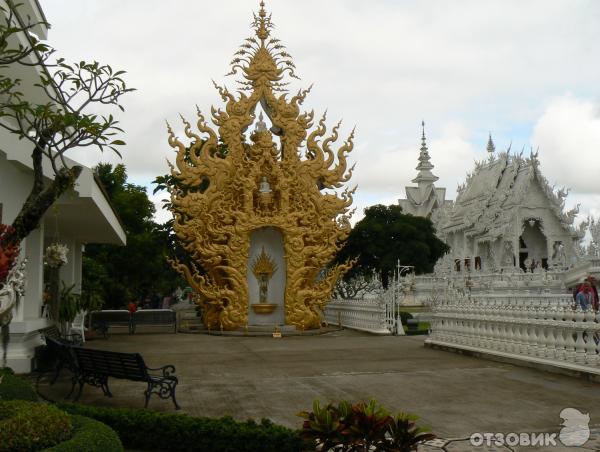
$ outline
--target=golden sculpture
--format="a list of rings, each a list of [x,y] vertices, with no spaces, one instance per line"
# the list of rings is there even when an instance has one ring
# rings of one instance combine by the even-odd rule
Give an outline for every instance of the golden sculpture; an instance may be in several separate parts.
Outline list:
[[[260,255],[255,260],[252,267],[252,271],[259,283],[259,303],[253,303],[251,306],[255,313],[266,314],[273,312],[277,307],[277,303],[268,303],[268,285],[269,281],[278,268],[272,259],[265,251],[263,247]]]
[[[331,148],[338,138],[339,122],[326,139],[325,114],[312,131],[314,113],[301,113],[299,108],[311,88],[302,90],[288,100],[283,79],[285,75],[296,78],[293,61],[279,40],[271,37],[272,22],[261,1],[258,15],[254,15],[253,27],[256,35],[245,40],[232,62],[231,74],[241,73],[243,78],[236,96],[223,87],[215,86],[225,104],[225,110],[211,108],[212,120],[219,133],[209,126],[199,110],[197,126],[202,136],[192,131],[190,123],[182,118],[190,145],[183,144],[168,125],[169,143],[177,151],[176,168],[171,165],[171,174],[178,182],[178,187],[171,187],[172,211],[174,215],[174,231],[190,257],[192,264],[170,261],[198,294],[197,299],[204,309],[204,320],[207,327],[233,330],[247,326],[249,307],[247,272],[251,233],[263,227],[274,227],[282,234],[285,259],[285,323],[304,328],[319,328],[323,309],[337,280],[350,268],[352,263],[329,267],[333,257],[350,231],[349,211],[355,189],[345,188],[341,194],[334,191],[350,179],[353,168],[347,168],[346,156],[353,148],[354,130],[337,151]],[[273,125],[269,130],[261,119],[253,132],[248,130],[256,118],[256,108],[259,103]]]

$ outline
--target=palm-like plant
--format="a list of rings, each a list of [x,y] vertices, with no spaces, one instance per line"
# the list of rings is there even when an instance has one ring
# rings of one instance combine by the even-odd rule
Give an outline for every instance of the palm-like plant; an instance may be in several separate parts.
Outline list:
[[[435,438],[434,434],[430,433],[426,427],[417,427],[416,423],[418,416],[406,413],[400,412],[392,421],[388,426],[389,440],[389,448],[381,450],[392,451],[412,451],[417,449],[418,444]]]
[[[322,407],[317,399],[313,403],[313,412],[304,411],[298,414],[305,419],[301,432],[302,437],[310,441],[323,451],[350,452],[384,451],[389,452],[407,452],[416,450],[418,444],[436,437],[424,428],[416,426],[417,416],[400,412],[396,417],[391,416],[385,409],[373,400],[367,403],[362,402],[354,404],[342,400],[337,407],[331,403]]]

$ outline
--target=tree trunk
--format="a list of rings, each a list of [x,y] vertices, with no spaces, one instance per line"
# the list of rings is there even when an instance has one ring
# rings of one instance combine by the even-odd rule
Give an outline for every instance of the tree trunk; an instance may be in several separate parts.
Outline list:
[[[26,238],[39,224],[43,216],[56,200],[65,192],[74,185],[82,170],[82,166],[75,166],[72,168],[61,168],[55,175],[54,180],[46,184],[44,182],[44,178],[42,164],[43,155],[42,151],[46,141],[40,139],[32,154],[34,178],[33,186],[29,195],[12,225],[14,229],[13,233],[4,235],[0,241],[0,248],[6,248]]]

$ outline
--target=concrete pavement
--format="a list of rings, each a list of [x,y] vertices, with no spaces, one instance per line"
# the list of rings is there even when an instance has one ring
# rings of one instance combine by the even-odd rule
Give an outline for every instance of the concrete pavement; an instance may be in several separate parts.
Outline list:
[[[464,438],[475,432],[559,432],[559,412],[567,406],[590,414],[591,424],[600,424],[600,384],[526,368],[425,348],[423,344],[424,336],[401,337],[377,336],[345,330],[318,336],[272,338],[266,337],[225,337],[196,334],[114,334],[107,340],[99,339],[86,343],[86,347],[141,353],[149,367],[175,364],[180,383],[176,394],[184,412],[200,416],[221,416],[228,414],[239,419],[268,417],[275,422],[299,429],[302,420],[294,414],[310,408],[314,399],[336,402],[343,399],[354,401],[375,399],[391,411],[406,411],[419,415],[421,424],[428,425],[436,435],[446,438]],[[81,402],[104,406],[143,407],[144,383],[110,379],[113,399],[104,397],[99,389],[85,386]],[[68,393],[67,380],[52,387],[43,386],[41,390],[58,399]],[[151,409],[174,413],[172,402],[153,396],[150,402]]]

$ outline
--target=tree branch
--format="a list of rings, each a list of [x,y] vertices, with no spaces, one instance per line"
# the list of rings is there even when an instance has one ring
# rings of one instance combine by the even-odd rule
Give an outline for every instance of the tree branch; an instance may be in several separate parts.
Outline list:
[[[32,231],[38,227],[40,220],[46,212],[59,197],[70,188],[73,187],[82,170],[82,166],[75,166],[72,168],[61,168],[55,176],[54,180],[47,185],[38,193],[34,195],[34,187],[18,215],[12,223],[15,233],[14,239],[21,240],[27,237]],[[37,181],[34,181],[35,188]],[[0,246],[4,246],[3,242]]]

